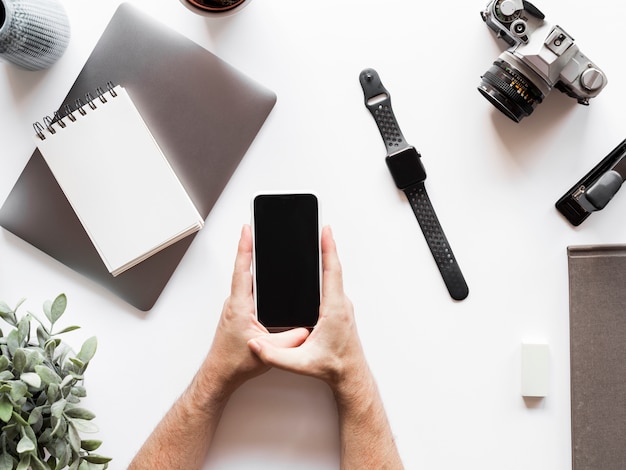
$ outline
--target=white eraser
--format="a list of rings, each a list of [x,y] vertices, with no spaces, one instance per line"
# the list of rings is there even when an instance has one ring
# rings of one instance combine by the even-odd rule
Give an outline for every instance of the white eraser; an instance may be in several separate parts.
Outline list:
[[[522,396],[529,397],[544,397],[548,395],[549,377],[549,364],[550,360],[549,347],[547,344],[530,344],[522,343]]]

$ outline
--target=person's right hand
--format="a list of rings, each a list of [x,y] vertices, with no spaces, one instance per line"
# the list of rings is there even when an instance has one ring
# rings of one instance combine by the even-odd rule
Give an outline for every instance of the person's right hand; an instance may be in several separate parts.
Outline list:
[[[352,304],[343,291],[342,271],[330,229],[326,226],[322,232],[322,249],[323,283],[319,319],[313,331],[301,345],[290,345],[281,344],[280,337],[275,334],[262,335],[248,341],[248,346],[266,364],[297,373],[318,378],[327,382],[333,391],[337,404],[341,453],[340,465],[341,469],[355,469],[370,468],[398,470],[403,468],[377,386],[367,364],[356,328]]]
[[[266,364],[300,374],[314,377],[325,380],[336,393],[350,393],[350,389],[358,384],[369,385],[369,372],[357,332],[352,304],[345,294],[343,288],[342,268],[337,254],[335,242],[329,227],[323,227],[321,240],[323,277],[322,286],[322,297],[318,322],[306,341],[298,347],[286,347],[278,343],[276,336],[271,334],[259,336],[248,341],[248,346]]]

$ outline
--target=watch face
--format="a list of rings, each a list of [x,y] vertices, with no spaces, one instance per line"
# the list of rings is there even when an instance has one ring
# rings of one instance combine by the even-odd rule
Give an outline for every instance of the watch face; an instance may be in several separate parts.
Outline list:
[[[396,185],[400,189],[404,189],[414,184],[424,181],[426,178],[426,172],[421,162],[419,153],[412,146],[398,153],[391,155],[386,158],[387,165],[392,175]]]

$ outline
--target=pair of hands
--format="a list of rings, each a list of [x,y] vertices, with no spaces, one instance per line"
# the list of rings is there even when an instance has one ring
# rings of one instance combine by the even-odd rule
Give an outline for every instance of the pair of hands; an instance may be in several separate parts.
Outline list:
[[[302,327],[272,335],[256,320],[252,289],[253,284],[251,275],[252,247],[250,227],[244,226],[238,248],[230,295],[224,305],[213,343],[205,360],[187,390],[164,417],[143,446],[129,467],[134,470],[159,468],[176,469],[200,468],[209,450],[223,410],[231,394],[245,381],[266,371],[272,366],[325,380],[334,392],[338,414],[342,469],[376,468],[399,470],[403,468],[375,381],[367,366],[356,330],[352,305],[344,293],[341,268],[330,229],[326,227],[322,233],[322,253],[323,283],[319,319],[312,333]]]
[[[266,372],[271,366],[324,380],[337,393],[359,381],[362,374],[367,372],[367,367],[356,329],[352,304],[343,291],[342,269],[330,227],[323,227],[321,240],[323,279],[319,318],[316,326],[310,334],[306,328],[297,328],[283,332],[270,334],[256,319],[252,289],[253,285],[251,272],[252,252],[252,240],[250,226],[245,225],[242,230],[235,263],[230,296],[226,299],[212,346],[204,363],[220,371],[225,391],[228,395],[247,380]]]
[[[178,469],[200,468],[209,450],[223,410],[231,394],[245,381],[266,371],[272,366],[325,380],[334,392],[338,414],[342,469],[376,468],[399,470],[403,468],[375,381],[366,363],[357,333],[351,301],[344,294],[341,268],[330,229],[324,228],[322,234],[322,251],[323,283],[319,319],[312,333],[302,327],[272,335],[256,320],[252,289],[251,263],[252,259],[252,244],[250,226],[244,226],[238,248],[230,295],[224,305],[213,343],[205,360],[187,390],[164,417],[143,446],[129,467],[134,470],[159,468]]]

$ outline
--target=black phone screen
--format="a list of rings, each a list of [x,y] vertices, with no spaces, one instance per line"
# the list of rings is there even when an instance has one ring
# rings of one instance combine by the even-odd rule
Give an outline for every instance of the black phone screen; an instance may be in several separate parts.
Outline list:
[[[255,296],[258,320],[268,328],[284,328],[300,326],[311,327],[317,322],[320,302],[320,253],[318,207],[317,197],[312,194],[266,194],[255,196],[253,204]]]

